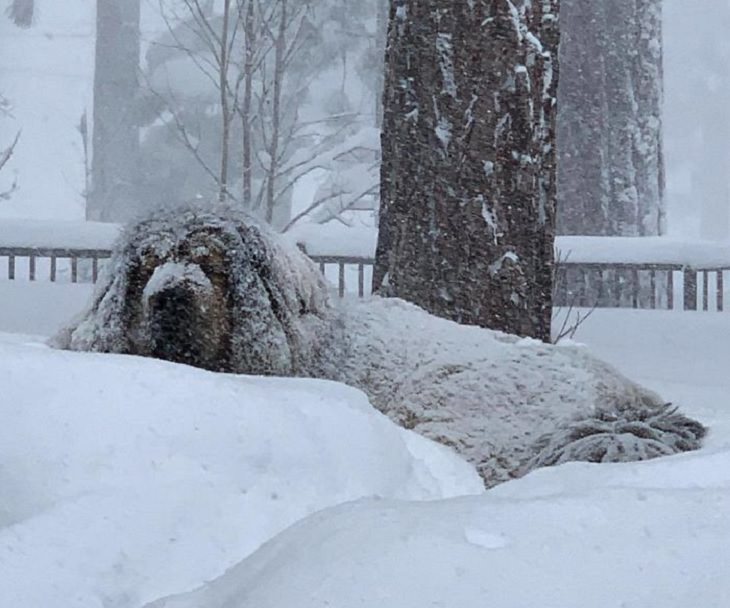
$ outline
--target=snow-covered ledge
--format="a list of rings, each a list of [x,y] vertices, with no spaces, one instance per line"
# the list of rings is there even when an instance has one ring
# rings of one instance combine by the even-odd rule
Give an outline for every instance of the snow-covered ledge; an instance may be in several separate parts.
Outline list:
[[[556,239],[556,250],[561,260],[566,264],[657,265],[686,266],[695,269],[730,269],[730,243],[723,243],[667,237],[607,237],[561,236]],[[121,230],[120,224],[77,221],[28,220],[24,219],[0,219],[0,249],[52,249],[109,251]],[[303,246],[308,254],[315,257],[341,257],[373,259],[378,234],[374,227],[363,225],[351,227],[339,222],[332,221],[326,224],[302,223],[285,234],[288,238]]]
[[[89,250],[107,251],[111,249],[121,230],[121,225],[108,223],[77,221],[11,219],[1,218],[0,223],[0,249],[22,249],[26,248],[43,249]]]
[[[730,243],[682,239],[671,237],[611,237],[561,236],[556,239],[556,251],[562,261],[569,264],[644,265],[658,265],[685,266],[700,270],[725,268],[730,269]],[[311,223],[299,225],[287,234],[304,248],[308,254],[315,257],[340,256],[374,258],[377,232],[373,227],[361,226],[349,227],[341,223],[333,221],[322,225]]]

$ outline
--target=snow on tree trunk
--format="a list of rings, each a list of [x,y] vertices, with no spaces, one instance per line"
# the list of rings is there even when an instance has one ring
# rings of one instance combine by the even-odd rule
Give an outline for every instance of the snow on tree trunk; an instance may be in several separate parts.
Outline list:
[[[136,184],[138,179],[139,137],[136,113],[136,105],[138,97],[138,77],[140,46],[140,0],[97,0],[97,19],[94,94],[92,183],[87,204],[87,219],[98,221],[117,221],[127,219],[137,211],[136,196]]]
[[[557,82],[558,0],[510,1],[395,0],[391,7],[384,101],[382,151],[380,228],[373,288],[414,302],[434,314],[467,324],[474,324],[543,339],[549,339],[555,204],[554,112]]]
[[[662,20],[660,0],[563,0],[561,8],[562,38],[560,48],[561,78],[558,93],[558,151],[559,155],[558,198],[558,233],[565,234],[645,236],[664,233],[665,222],[664,193],[664,172],[661,125],[662,101]]]

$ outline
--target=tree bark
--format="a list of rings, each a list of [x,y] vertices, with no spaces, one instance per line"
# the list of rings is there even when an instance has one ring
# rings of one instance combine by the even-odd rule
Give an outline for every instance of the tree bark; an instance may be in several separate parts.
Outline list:
[[[274,209],[276,204],[275,187],[279,169],[279,151],[281,132],[281,102],[286,56],[286,38],[289,15],[288,10],[288,0],[279,0],[280,10],[278,30],[274,42],[274,68],[271,125],[270,143],[268,152],[269,156],[269,162],[267,180],[265,218],[268,223],[272,223],[274,216]]]
[[[221,108],[221,126],[222,130],[221,141],[221,151],[219,181],[219,202],[224,203],[228,198],[228,182],[231,127],[231,113],[229,99],[229,66],[230,62],[229,51],[229,31],[231,15],[231,0],[224,0],[222,20],[222,27],[219,52],[217,59],[219,72],[218,77],[219,96]]]
[[[241,110],[242,128],[242,142],[243,146],[242,163],[243,204],[246,209],[250,209],[252,204],[252,182],[253,160],[252,152],[253,144],[252,112],[254,65],[254,58],[256,47],[256,24],[254,0],[248,0],[244,22],[244,52],[245,56],[244,63],[244,90]]]
[[[549,341],[550,332],[556,177],[555,148],[555,101],[557,82],[558,0],[529,1],[452,0],[394,0],[391,7],[384,102],[382,149],[380,229],[373,286],[376,291],[410,300],[432,313],[465,324],[474,324]]]
[[[94,91],[92,163],[92,183],[87,202],[86,219],[98,221],[124,221],[137,212],[136,185],[138,179],[139,137],[136,113],[138,94],[138,77],[140,46],[140,0],[97,0],[97,20]]]

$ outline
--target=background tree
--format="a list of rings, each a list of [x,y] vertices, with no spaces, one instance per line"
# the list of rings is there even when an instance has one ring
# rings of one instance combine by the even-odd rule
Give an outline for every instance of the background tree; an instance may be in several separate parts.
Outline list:
[[[138,79],[140,48],[140,0],[97,0],[95,69],[94,86],[91,187],[87,200],[87,219],[98,221],[119,221],[129,219],[138,211],[139,147],[139,119],[138,115],[139,91]]]
[[[375,85],[377,63],[370,60],[375,55],[375,14],[373,1],[351,5],[342,0],[322,0],[318,2],[242,0],[216,6],[197,0],[181,0],[176,3],[164,0],[160,6],[169,31],[152,42],[145,59],[144,89],[155,101],[145,106],[157,108],[146,117],[142,148],[145,200],[154,202],[161,196],[182,200],[199,195],[207,198],[222,191],[221,167],[227,167],[226,198],[281,228],[291,225],[292,196],[295,184],[318,171],[314,178],[320,185],[309,211],[326,206],[328,211],[347,207],[377,190],[377,168],[372,156],[379,147],[377,136],[373,136]],[[228,13],[227,35],[222,34]],[[303,216],[297,208],[295,218]]]
[[[431,0],[395,0],[391,5],[384,103],[380,225],[373,289],[412,301],[431,312],[466,324],[474,324],[547,340],[550,334],[552,272],[556,184],[554,116],[557,81],[558,4],[556,0],[510,2]]]
[[[34,0],[13,0],[7,7],[7,15],[18,27],[27,28],[31,26],[33,21],[35,8]],[[12,157],[18,144],[20,137],[19,132],[7,147],[0,149],[0,171],[3,170]],[[17,181],[13,180],[12,184],[7,189],[0,189],[0,200],[7,200],[17,188]],[[0,116],[6,116],[9,114],[10,104],[5,98],[0,95]]]
[[[559,155],[558,200],[558,232],[564,234],[645,236],[661,234],[665,231],[664,166],[662,146],[662,21],[661,0],[562,0],[560,12],[562,34],[560,48],[561,81],[558,91],[558,151]]]

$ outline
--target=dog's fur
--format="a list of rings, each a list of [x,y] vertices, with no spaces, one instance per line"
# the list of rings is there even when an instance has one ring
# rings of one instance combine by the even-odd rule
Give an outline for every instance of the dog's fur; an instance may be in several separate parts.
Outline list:
[[[106,275],[98,287],[89,310],[54,341],[57,346],[74,350],[120,353],[156,357],[215,371],[275,375],[311,375],[320,373],[317,367],[322,350],[328,348],[333,332],[333,313],[322,276],[307,258],[281,243],[249,217],[229,211],[224,214],[193,210],[179,212],[161,212],[129,228],[115,250]],[[164,280],[155,275],[167,268],[169,276]]]

